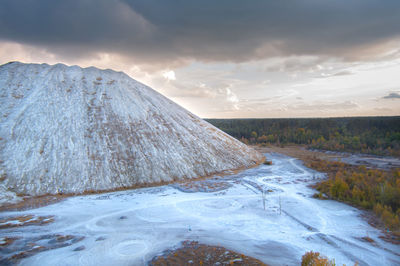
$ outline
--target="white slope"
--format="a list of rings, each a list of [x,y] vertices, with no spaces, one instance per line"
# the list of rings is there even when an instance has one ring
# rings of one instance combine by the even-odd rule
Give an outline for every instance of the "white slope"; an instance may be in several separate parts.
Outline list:
[[[136,185],[204,176],[230,169],[252,166],[263,159],[262,155],[217,129],[150,88],[138,82],[121,72],[74,66],[38,64],[25,64],[14,62],[0,66],[0,138],[1,181],[9,190],[30,195],[40,195],[50,193],[77,193],[88,191],[108,190]]]

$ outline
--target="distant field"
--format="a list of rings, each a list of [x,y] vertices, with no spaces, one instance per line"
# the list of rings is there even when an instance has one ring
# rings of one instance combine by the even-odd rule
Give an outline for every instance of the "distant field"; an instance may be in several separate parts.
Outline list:
[[[205,119],[210,123],[234,137],[246,143],[255,144],[276,144],[280,145],[291,144],[304,144],[311,148],[338,151],[358,152],[382,155],[400,156],[400,116],[395,116],[391,117],[358,117],[336,118],[298,118],[276,119]]]

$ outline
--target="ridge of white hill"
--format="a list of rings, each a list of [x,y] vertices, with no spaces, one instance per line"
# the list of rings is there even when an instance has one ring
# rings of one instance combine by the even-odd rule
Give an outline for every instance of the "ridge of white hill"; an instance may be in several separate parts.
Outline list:
[[[33,195],[109,190],[143,184],[194,178],[213,174],[226,170],[252,166],[263,159],[263,155],[226,134],[150,88],[134,80],[124,73],[111,70],[101,70],[93,67],[83,68],[76,66],[37,64],[27,64],[13,62],[0,66],[0,183],[12,192]]]

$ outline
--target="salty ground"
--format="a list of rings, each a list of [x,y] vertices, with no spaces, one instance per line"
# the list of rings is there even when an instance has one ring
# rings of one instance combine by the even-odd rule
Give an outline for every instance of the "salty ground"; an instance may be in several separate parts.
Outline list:
[[[31,210],[0,213],[0,219],[28,215],[36,217],[48,217],[41,220],[54,219],[54,222],[0,229],[0,244],[9,238],[16,238],[14,242],[5,246],[0,246],[0,260],[3,264],[16,261],[9,258],[23,250],[28,254],[32,250],[44,250],[17,261],[22,265],[145,265],[155,256],[162,254],[165,250],[179,248],[182,241],[189,240],[209,245],[220,246],[258,259],[270,265],[299,265],[303,254],[309,250],[317,251],[335,260],[337,265],[352,265],[357,262],[361,265],[400,265],[400,247],[383,241],[379,238],[380,232],[360,217],[361,211],[349,206],[335,201],[315,199],[311,197],[316,191],[307,186],[325,176],[307,168],[297,159],[276,153],[268,153],[267,157],[274,165],[263,165],[235,174],[184,184],[176,184],[153,188],[147,188],[94,195],[72,197],[55,204]],[[366,242],[363,238],[368,237],[375,242]],[[18,224],[18,219],[8,222]]]
[[[400,158],[383,156],[379,156],[364,154],[353,154],[345,152],[324,151],[318,150],[311,150],[328,155],[327,159],[330,160],[340,161],[347,164],[356,165],[363,165],[367,167],[375,168],[379,169],[388,170],[395,168],[400,168]]]

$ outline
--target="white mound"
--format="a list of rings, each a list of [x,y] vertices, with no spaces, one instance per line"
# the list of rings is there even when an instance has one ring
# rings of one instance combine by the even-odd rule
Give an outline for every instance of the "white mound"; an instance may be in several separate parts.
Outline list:
[[[0,66],[0,183],[10,191],[31,195],[109,190],[137,185],[193,178],[212,174],[226,170],[252,166],[263,159],[262,155],[207,123],[148,87],[132,79],[124,73],[93,68],[81,68],[77,66],[25,64],[14,62]]]

